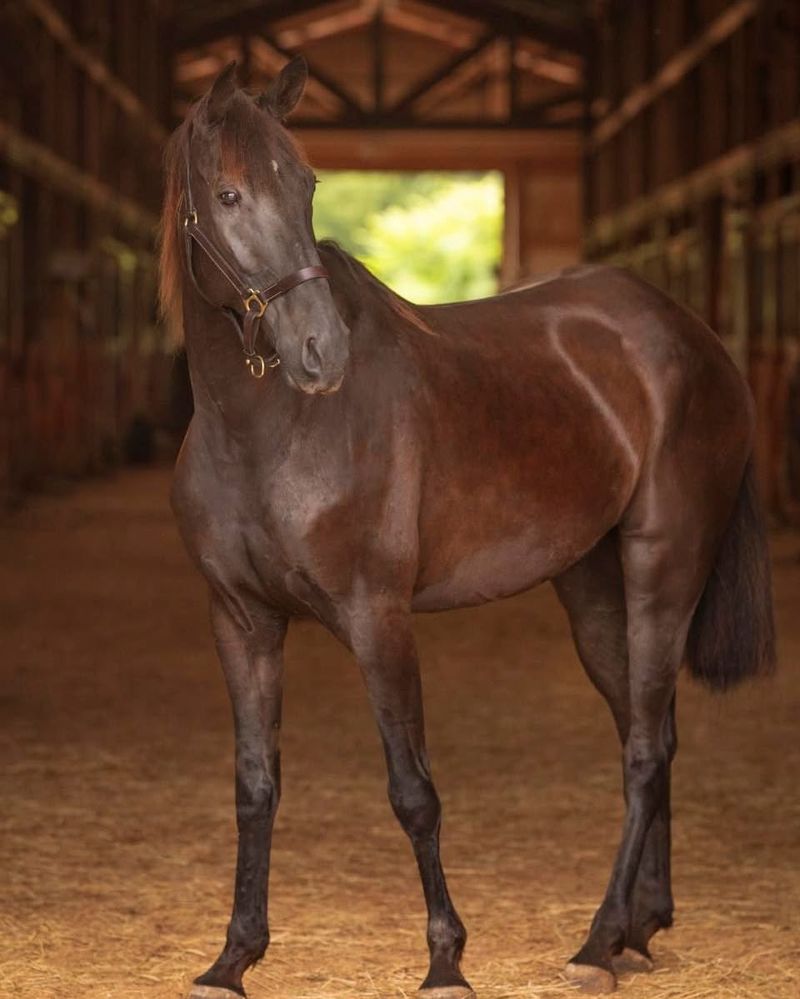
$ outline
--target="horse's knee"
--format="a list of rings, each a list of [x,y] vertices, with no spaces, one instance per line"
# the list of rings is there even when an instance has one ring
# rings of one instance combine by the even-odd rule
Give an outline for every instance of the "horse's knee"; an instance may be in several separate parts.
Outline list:
[[[389,784],[389,799],[395,814],[402,827],[412,840],[424,838],[433,834],[438,828],[441,816],[441,808],[438,796],[431,781],[417,776],[415,779],[395,780]]]

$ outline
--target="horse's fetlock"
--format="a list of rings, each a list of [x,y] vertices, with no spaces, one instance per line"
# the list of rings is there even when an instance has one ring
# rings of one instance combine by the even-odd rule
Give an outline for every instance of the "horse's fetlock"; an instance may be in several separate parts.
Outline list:
[[[227,939],[228,949],[246,955],[248,962],[253,963],[263,958],[270,943],[270,937],[268,929],[263,926],[254,925],[253,921],[234,917],[229,924]]]
[[[450,951],[460,956],[466,944],[467,936],[466,929],[457,917],[445,917],[441,916],[431,918],[428,924],[427,933],[428,944],[431,951]]]

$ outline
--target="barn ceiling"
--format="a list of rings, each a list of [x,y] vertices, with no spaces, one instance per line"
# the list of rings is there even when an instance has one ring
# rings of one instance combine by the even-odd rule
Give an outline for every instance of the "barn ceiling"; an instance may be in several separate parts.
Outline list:
[[[296,127],[335,128],[443,128],[506,127],[575,128],[583,113],[583,51],[586,0],[259,0],[176,0],[173,34],[177,51],[175,66],[176,114],[182,114],[188,103],[204,92],[217,73],[230,59],[238,59],[244,83],[254,88],[264,87],[291,55],[301,52],[309,63],[311,81],[293,122]]]

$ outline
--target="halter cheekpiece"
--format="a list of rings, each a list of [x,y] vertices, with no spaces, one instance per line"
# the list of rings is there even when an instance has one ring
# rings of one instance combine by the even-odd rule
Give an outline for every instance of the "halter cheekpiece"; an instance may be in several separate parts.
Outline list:
[[[255,345],[264,315],[270,302],[306,281],[321,278],[329,279],[328,270],[318,265],[303,267],[266,286],[256,288],[215,244],[200,226],[191,188],[191,167],[188,146],[185,158],[186,173],[185,204],[183,224],[187,266],[190,278],[195,288],[206,303],[222,310],[235,327],[241,341],[246,364],[250,374],[259,379],[263,377],[267,369],[277,367],[280,363],[280,358],[273,345],[272,353],[266,357],[256,352]],[[243,319],[234,310],[211,301],[199,286],[194,272],[192,256],[193,242],[197,244],[237,293],[241,299],[244,311]]]

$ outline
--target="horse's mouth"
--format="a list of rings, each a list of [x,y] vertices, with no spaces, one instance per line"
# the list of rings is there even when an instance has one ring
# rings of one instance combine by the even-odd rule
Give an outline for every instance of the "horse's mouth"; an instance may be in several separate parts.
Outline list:
[[[340,375],[336,381],[328,385],[318,382],[313,382],[299,383],[292,375],[286,366],[283,366],[283,372],[288,384],[294,389],[308,395],[332,395],[339,391],[344,380],[344,374]]]

